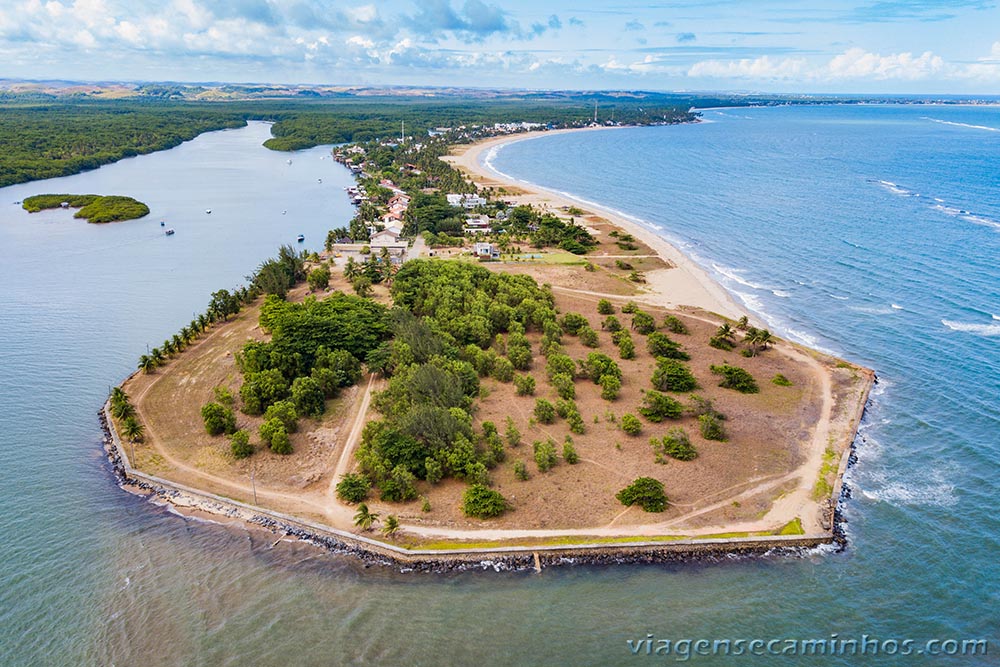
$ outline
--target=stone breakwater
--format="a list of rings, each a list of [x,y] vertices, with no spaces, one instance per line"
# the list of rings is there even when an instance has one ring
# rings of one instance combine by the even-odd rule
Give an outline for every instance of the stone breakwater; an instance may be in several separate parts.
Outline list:
[[[364,567],[377,566],[397,568],[402,572],[440,573],[481,570],[506,571],[540,570],[548,567],[573,565],[592,566],[729,562],[749,558],[804,557],[816,548],[831,545],[834,551],[841,551],[846,543],[842,506],[850,496],[849,486],[842,484],[834,515],[832,534],[813,536],[776,536],[633,543],[481,548],[437,550],[408,549],[326,527],[316,525],[277,513],[191,489],[133,470],[124,453],[105,406],[98,415],[105,434],[104,446],[111,469],[119,486],[126,491],[170,504],[176,508],[199,511],[236,520],[281,536],[301,540],[333,554],[350,556],[361,562]],[[851,461],[856,461],[852,442]]]

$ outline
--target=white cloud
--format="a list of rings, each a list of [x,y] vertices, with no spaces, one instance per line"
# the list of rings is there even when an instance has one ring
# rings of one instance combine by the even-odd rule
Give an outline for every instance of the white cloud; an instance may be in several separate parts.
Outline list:
[[[755,59],[725,60],[709,60],[697,62],[689,68],[687,75],[691,77],[722,78],[726,79],[779,80],[794,79],[800,77],[807,68],[807,61],[802,58],[773,59],[766,55]]]
[[[915,58],[912,53],[907,52],[883,56],[875,53],[867,52],[860,48],[854,48],[834,57],[826,67],[827,78],[838,79],[884,79],[915,80],[927,78],[942,72],[946,67],[943,59],[928,50]],[[823,72],[819,71],[819,76],[823,79]]]

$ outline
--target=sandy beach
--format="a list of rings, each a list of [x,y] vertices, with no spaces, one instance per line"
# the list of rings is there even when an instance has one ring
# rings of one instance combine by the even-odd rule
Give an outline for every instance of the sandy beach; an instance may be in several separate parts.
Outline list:
[[[446,159],[469,174],[480,187],[503,187],[518,194],[504,196],[505,200],[554,210],[575,207],[594,212],[646,244],[672,267],[646,273],[647,284],[640,298],[652,304],[667,308],[694,307],[735,319],[745,314],[754,319],[744,308],[737,304],[725,289],[689,258],[671,244],[651,230],[611,210],[589,203],[583,203],[539,186],[512,179],[491,169],[483,163],[484,156],[495,147],[565,132],[613,131],[617,128],[589,128],[549,131],[540,131],[492,138],[464,146],[456,146],[454,154]]]

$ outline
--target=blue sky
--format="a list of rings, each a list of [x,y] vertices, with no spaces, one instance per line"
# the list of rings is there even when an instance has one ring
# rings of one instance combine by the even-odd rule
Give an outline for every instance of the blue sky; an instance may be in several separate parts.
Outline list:
[[[694,0],[585,2],[581,0],[396,0],[365,3],[321,0],[0,0],[0,77],[95,80],[210,81],[579,89],[740,90],[787,92],[932,93],[1000,94],[1000,10],[992,0],[871,0],[808,2],[789,0]]]

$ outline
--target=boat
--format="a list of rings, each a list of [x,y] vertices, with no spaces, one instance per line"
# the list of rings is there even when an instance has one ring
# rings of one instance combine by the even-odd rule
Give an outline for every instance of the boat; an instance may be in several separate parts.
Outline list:
[[[287,211],[288,210],[283,210],[282,213],[282,215],[286,215]]]
[[[165,226],[165,222],[161,220],[160,222],[160,226],[163,227]]]
[[[288,165],[291,165],[292,164],[292,160],[290,159],[288,159],[287,162]]]
[[[304,236],[303,234],[299,234],[297,238],[297,242],[304,242],[305,237]]]
[[[212,209],[208,208],[205,209],[205,214],[208,215],[209,215],[212,213]]]
[[[318,180],[318,183],[322,183],[322,179],[320,177]]]
[[[170,236],[175,234],[175,230],[172,228],[170,228],[165,230],[165,234],[166,236]]]

